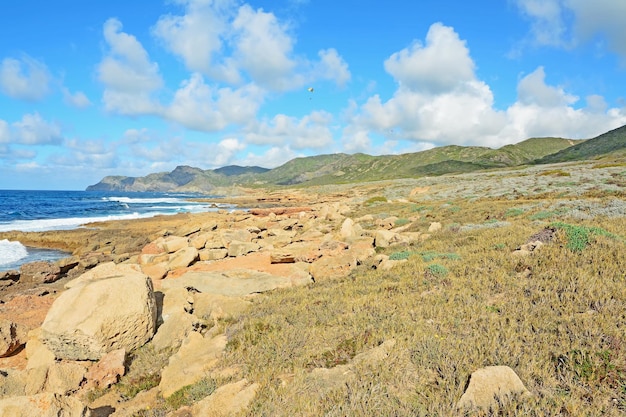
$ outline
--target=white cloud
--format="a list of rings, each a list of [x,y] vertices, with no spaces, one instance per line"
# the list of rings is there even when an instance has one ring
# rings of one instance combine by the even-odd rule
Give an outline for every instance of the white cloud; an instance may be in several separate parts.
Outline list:
[[[207,162],[212,166],[219,167],[229,165],[238,152],[242,151],[246,148],[245,144],[241,143],[237,138],[225,138],[219,142],[210,155]]]
[[[593,39],[596,35],[600,34],[606,37],[609,50],[619,54],[626,63],[626,25],[624,25],[624,16],[626,16],[626,2],[619,0],[599,0],[595,1],[581,0],[514,0],[524,16],[529,18],[531,26],[530,31],[531,41],[537,45],[541,45],[570,48]]]
[[[348,65],[338,53],[335,49],[331,48],[330,49],[322,50],[317,53],[320,58],[320,61],[314,65],[313,75],[314,73],[313,79],[317,78],[327,80],[331,80],[340,86],[344,86],[351,78],[351,74],[348,68]]]
[[[394,54],[384,62],[386,71],[391,74],[402,87],[417,91],[434,94],[451,90],[464,83],[474,80],[474,63],[469,54],[469,50],[453,28],[444,26],[440,23],[435,23],[430,28],[426,37],[426,44],[422,46],[421,42],[415,42],[412,46]]]
[[[258,166],[266,168],[275,168],[297,157],[305,156],[296,153],[287,146],[275,146],[262,153],[249,153],[244,157],[235,159],[232,163],[243,166]]]
[[[54,145],[61,144],[63,140],[60,126],[53,122],[47,122],[37,113],[23,115],[22,120],[12,124],[13,131],[12,136],[15,142],[27,145]]]
[[[626,15],[626,2],[619,0],[594,0],[593,2],[586,0],[564,0],[565,5],[575,14],[574,31],[577,37],[582,41],[588,40],[598,33],[604,34],[608,41],[609,49],[621,55],[621,56],[626,61],[626,25],[624,25],[624,18]]]
[[[587,97],[587,108],[574,108],[580,99],[563,88],[546,84],[544,67],[540,67],[519,81],[517,102],[505,110],[495,108],[493,94],[489,86],[477,78],[474,72],[475,66],[463,41],[450,28],[436,24],[431,27],[426,45],[417,44],[396,54],[386,61],[386,68],[398,83],[398,88],[389,100],[383,101],[380,96],[374,95],[357,108],[352,105],[346,115],[350,125],[344,129],[342,139],[344,150],[368,152],[375,137],[380,136],[397,141],[401,139],[416,142],[422,147],[435,144],[477,145],[495,147],[518,142],[529,137],[550,135],[574,138],[589,138],[626,123],[626,109],[609,108],[601,95]]]
[[[236,50],[235,57],[240,66],[247,71],[255,82],[274,90],[285,91],[293,88],[293,84],[301,85],[304,80],[292,80],[298,75],[293,75],[293,71],[296,67],[296,62],[289,56],[292,52],[294,42],[286,32],[286,27],[280,24],[276,17],[271,13],[267,13],[260,9],[255,11],[247,4],[240,7],[239,12],[233,23],[233,28],[239,33],[236,37]]]
[[[123,32],[121,22],[116,19],[110,19],[105,22],[103,29],[105,40],[110,49],[98,66],[98,78],[105,86],[103,97],[106,110],[129,115],[158,113],[160,109],[158,104],[153,99],[151,95],[163,86],[163,81],[159,73],[158,65],[150,61],[149,56],[139,41],[133,36]]]
[[[21,60],[10,58],[4,58],[0,64],[0,91],[10,97],[23,100],[34,101],[40,100],[50,92],[49,84],[51,79],[46,66],[42,63],[25,55]]]
[[[523,104],[536,104],[541,107],[555,107],[573,104],[578,101],[578,97],[568,94],[561,88],[549,86],[545,84],[545,72],[543,67],[539,67],[532,73],[523,78],[518,84],[517,90],[518,94],[518,100]]]
[[[254,118],[263,98],[261,90],[253,85],[249,84],[235,90],[228,88],[218,88],[206,84],[201,74],[195,72],[189,80],[182,81],[180,88],[176,91],[172,103],[165,111],[164,115],[169,119],[177,122],[191,129],[202,131],[220,131],[230,124],[244,124]]]
[[[83,92],[79,91],[72,93],[67,88],[63,87],[62,90],[64,98],[64,102],[70,106],[82,109],[90,106],[91,102]]]
[[[11,134],[8,123],[5,121],[0,119],[0,143],[8,143],[10,142]]]
[[[247,143],[261,145],[278,145],[282,144],[288,146],[292,149],[319,149],[327,147],[333,142],[333,136],[329,126],[334,118],[330,113],[322,111],[316,111],[299,119],[282,114],[277,115],[269,122],[256,123],[249,126],[245,139]]]
[[[515,0],[518,6],[523,15],[527,16],[531,22],[531,33],[533,42],[540,45],[559,46],[565,46],[566,25],[563,17],[562,0]]]
[[[161,40],[168,50],[181,58],[189,70],[199,72],[219,80],[235,83],[240,82],[240,75],[231,60],[227,59],[219,63],[219,56],[225,47],[224,41],[230,30],[229,20],[236,11],[236,2],[228,1],[183,1],[177,2],[186,7],[184,15],[180,16],[168,14],[160,17],[153,29],[154,36]]]

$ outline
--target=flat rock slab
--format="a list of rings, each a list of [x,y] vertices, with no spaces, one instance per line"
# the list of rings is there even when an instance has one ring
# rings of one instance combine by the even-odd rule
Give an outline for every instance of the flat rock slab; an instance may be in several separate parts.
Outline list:
[[[187,272],[179,278],[173,279],[167,279],[161,282],[164,290],[177,287],[192,288],[200,292],[228,296],[242,296],[269,291],[275,289],[308,284],[312,282],[311,278],[308,276],[290,278],[277,276],[262,272],[244,269],[236,269],[236,270],[217,272],[203,272],[195,271]]]

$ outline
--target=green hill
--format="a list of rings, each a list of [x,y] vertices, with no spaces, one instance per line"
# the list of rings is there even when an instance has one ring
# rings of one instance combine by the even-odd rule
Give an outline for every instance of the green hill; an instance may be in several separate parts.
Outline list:
[[[539,164],[587,160],[626,149],[626,125],[615,129],[583,142],[551,154],[536,159],[534,163]]]
[[[179,166],[171,172],[156,173],[141,177],[108,176],[97,184],[90,186],[86,190],[113,191],[169,191],[211,193],[220,187],[241,186],[256,187],[299,185],[319,185],[432,176],[514,166],[591,159],[602,155],[624,153],[626,146],[626,125],[589,140],[574,140],[562,138],[531,138],[516,144],[508,145],[495,149],[485,147],[452,145],[435,148],[420,152],[395,155],[372,156],[361,153],[353,154],[335,154],[296,158],[274,169],[251,167],[229,166],[212,170],[207,170],[186,166]]]

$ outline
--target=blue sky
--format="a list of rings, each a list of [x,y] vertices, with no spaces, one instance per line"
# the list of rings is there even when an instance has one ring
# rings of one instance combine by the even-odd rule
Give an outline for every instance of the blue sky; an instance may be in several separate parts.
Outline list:
[[[473,2],[465,0],[374,1],[286,0],[264,1],[206,0],[136,1],[23,0],[0,5],[0,189],[82,189],[108,175],[141,176],[186,165],[209,169],[235,164],[273,168],[295,157],[342,152],[374,155],[413,152],[450,144],[497,147],[538,136],[590,138],[626,123],[626,2],[620,0],[492,0]]]

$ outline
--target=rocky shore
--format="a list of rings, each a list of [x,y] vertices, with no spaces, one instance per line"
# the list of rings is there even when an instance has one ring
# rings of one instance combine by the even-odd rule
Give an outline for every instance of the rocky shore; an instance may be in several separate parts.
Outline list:
[[[35,262],[0,274],[0,414],[19,409],[14,415],[99,415],[128,416],[149,405],[151,396],[168,397],[212,372],[238,373],[236,369],[220,369],[219,360],[227,341],[218,320],[240,314],[249,308],[251,296],[278,288],[308,285],[345,276],[360,263],[373,262],[377,267],[388,268],[395,262],[382,255],[377,256],[374,248],[417,239],[425,239],[428,235],[394,228],[394,219],[350,218],[355,193],[305,197],[296,193],[288,196],[245,196],[234,202],[254,209],[155,217],[150,219],[91,224],[76,230],[31,233],[15,232],[1,233],[0,238],[20,241],[26,245],[71,251],[73,256],[56,262]],[[105,396],[90,403],[88,392],[112,386],[125,373],[130,354],[139,348],[171,354],[167,365],[161,370],[159,385],[146,394],[128,402],[118,397]],[[241,380],[219,388],[211,397],[187,410],[193,415],[229,415],[228,410],[242,409],[253,397],[258,384]],[[376,223],[376,231],[364,231],[361,222]],[[220,412],[213,410],[215,401],[220,404]]]

